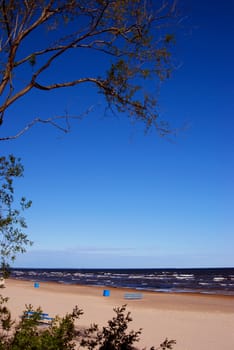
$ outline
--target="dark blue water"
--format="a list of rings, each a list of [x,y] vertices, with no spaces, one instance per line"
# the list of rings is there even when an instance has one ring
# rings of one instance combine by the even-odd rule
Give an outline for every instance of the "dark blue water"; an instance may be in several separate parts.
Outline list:
[[[139,290],[148,290],[160,292],[169,292],[202,293],[228,295],[234,295],[234,268],[219,268],[187,269],[24,269],[16,268],[12,270],[11,277],[18,279],[37,281],[50,281],[68,284],[93,285],[99,286],[132,288]]]

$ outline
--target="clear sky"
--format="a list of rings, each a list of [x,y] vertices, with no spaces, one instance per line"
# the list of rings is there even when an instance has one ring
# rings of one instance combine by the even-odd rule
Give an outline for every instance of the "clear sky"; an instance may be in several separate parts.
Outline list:
[[[9,134],[18,129],[18,121],[22,119],[28,120],[36,116],[47,117],[67,110],[77,115],[94,103],[94,110],[81,121],[72,123],[71,134],[65,135],[48,126],[37,126],[15,141],[1,143],[1,154],[13,153],[21,158],[25,168],[25,176],[16,185],[17,194],[22,194],[33,201],[33,207],[25,214],[28,224],[28,233],[34,244],[25,255],[18,256],[15,266],[26,267],[72,267],[76,268],[115,267],[234,267],[234,214],[234,140],[233,136],[234,124],[233,118],[234,106],[234,48],[233,44],[234,26],[234,1],[188,0],[181,3],[186,18],[177,40],[176,53],[178,68],[162,87],[159,101],[162,118],[171,122],[172,126],[182,129],[174,140],[160,139],[153,130],[145,136],[142,124],[131,125],[124,115],[106,118],[103,113],[103,99],[88,87],[57,91],[46,94],[32,94],[12,107],[2,131]],[[90,56],[85,60],[93,62]]]

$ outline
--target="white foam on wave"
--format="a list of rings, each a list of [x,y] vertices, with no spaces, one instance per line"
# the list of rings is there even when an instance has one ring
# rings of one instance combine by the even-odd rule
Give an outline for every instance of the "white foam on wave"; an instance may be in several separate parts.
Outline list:
[[[214,276],[213,281],[217,282],[225,280],[225,278],[223,277],[215,277]]]
[[[173,274],[173,275],[176,279],[183,280],[190,280],[194,279],[194,275],[192,274]]]

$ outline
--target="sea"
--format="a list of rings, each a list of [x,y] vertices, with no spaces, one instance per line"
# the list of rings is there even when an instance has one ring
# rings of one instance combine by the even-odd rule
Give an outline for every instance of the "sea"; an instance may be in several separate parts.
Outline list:
[[[234,268],[187,268],[145,269],[81,269],[25,268],[15,268],[11,270],[11,277],[20,280],[29,280],[35,282],[53,282],[65,284],[71,284],[95,286],[129,288],[137,290],[167,293],[191,293],[229,295],[234,295]]]

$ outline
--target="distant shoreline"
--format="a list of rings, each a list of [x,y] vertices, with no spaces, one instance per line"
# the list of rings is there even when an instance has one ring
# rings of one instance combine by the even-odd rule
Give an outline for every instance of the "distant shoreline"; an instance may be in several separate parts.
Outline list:
[[[101,285],[91,284],[69,283],[58,281],[39,280],[37,279],[22,279],[10,277],[9,279],[12,280],[18,281],[33,282],[31,283],[37,282],[45,284],[51,284],[60,285],[71,286],[86,287],[102,289],[107,289],[116,290],[114,289],[123,290],[123,292],[125,292],[129,291],[130,292],[149,293],[158,294],[170,294],[179,295],[204,296],[208,296],[227,297],[234,298],[234,293],[232,294],[225,294],[216,292],[210,293],[208,293],[203,291],[197,292],[199,291],[192,291],[182,290],[178,291],[164,290],[158,290],[139,288],[135,288],[116,286]]]

